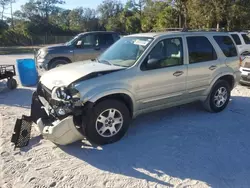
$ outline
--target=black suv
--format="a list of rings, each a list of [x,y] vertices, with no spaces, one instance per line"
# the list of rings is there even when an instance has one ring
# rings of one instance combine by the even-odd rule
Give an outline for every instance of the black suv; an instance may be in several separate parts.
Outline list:
[[[35,54],[35,59],[37,66],[38,70],[49,70],[56,67],[69,63],[74,62],[90,59],[94,59],[95,58],[120,38],[119,34],[114,32],[98,31],[91,32],[87,32],[79,34],[69,41],[64,44],[55,45],[42,48]]]

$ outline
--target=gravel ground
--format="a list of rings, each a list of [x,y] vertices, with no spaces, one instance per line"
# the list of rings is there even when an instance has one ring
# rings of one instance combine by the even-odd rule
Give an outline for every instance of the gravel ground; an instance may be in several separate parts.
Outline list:
[[[33,129],[30,145],[24,148],[13,150],[10,139],[16,118],[29,113],[32,92],[35,88],[26,88],[20,87],[12,92],[4,89],[0,92],[0,152],[1,158],[0,163],[1,167],[0,174],[0,187],[30,188],[63,187],[81,188],[86,187],[113,187],[117,188],[128,187],[142,188],[149,187],[201,187],[250,187],[250,135],[250,89],[239,85],[233,90],[230,104],[222,113],[212,114],[203,110],[199,103],[191,104],[173,108],[141,116],[134,121],[125,137],[119,142],[101,147],[92,146],[86,140],[66,146],[58,146],[43,138]]]

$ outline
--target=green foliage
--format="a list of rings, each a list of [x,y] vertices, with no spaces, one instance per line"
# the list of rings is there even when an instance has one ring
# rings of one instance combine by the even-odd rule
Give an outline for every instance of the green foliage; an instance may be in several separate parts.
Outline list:
[[[4,17],[4,12],[6,8],[14,0],[0,0],[0,31],[0,39],[1,45],[26,45],[33,44],[41,36],[45,36],[45,42],[47,37],[52,35],[63,36],[69,35],[71,36],[81,32],[96,30],[111,30],[119,32],[122,34],[128,34],[142,32],[147,32],[153,29],[172,28],[178,27],[201,28],[210,28],[223,27],[227,29],[248,29],[250,25],[249,19],[250,15],[250,7],[249,0],[159,0],[128,0],[124,5],[118,0],[105,0],[98,6],[96,10],[88,8],[79,7],[71,10],[66,10],[59,7],[65,2],[62,0],[30,0],[21,7],[21,10],[14,12],[13,19]]]

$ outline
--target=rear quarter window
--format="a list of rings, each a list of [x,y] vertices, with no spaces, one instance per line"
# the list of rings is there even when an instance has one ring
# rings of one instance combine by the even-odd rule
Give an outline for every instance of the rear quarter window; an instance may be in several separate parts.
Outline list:
[[[238,55],[237,52],[236,48],[232,40],[229,36],[215,36],[213,37],[214,39],[217,43],[223,52],[226,57],[234,57]]]

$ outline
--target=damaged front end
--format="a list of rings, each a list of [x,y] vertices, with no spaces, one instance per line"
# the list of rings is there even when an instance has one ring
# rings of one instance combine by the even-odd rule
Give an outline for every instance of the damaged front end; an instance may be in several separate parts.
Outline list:
[[[84,138],[81,126],[81,119],[83,112],[84,108],[84,104],[80,101],[80,95],[78,91],[72,87],[71,88],[63,87],[54,87],[52,91],[47,88],[39,82],[37,89],[33,94],[32,98],[31,111],[31,116],[24,116],[23,115],[21,119],[17,119],[11,141],[15,144],[15,147],[23,147],[29,144],[30,135],[32,123],[35,123],[36,128],[40,131],[44,138],[50,140],[55,143],[60,145],[64,145],[72,143],[76,141]]]

